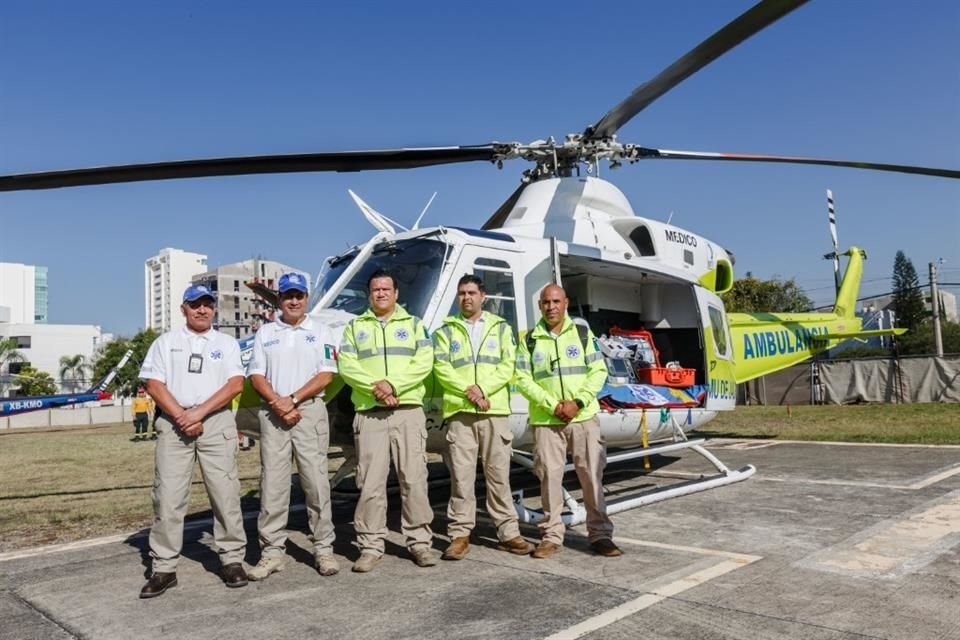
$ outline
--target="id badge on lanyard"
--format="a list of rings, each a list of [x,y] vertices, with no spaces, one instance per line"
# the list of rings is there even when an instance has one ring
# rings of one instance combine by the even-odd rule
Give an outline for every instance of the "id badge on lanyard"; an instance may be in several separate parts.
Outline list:
[[[188,364],[188,373],[193,374],[202,374],[204,356],[207,346],[206,340],[195,339],[191,339],[190,343],[192,353],[189,357]]]

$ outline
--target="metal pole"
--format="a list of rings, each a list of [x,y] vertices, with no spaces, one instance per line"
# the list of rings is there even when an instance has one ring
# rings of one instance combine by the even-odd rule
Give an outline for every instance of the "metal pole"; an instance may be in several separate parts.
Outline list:
[[[935,345],[935,356],[940,357],[944,356],[941,331],[939,301],[937,282],[936,263],[930,261],[929,266],[929,272],[931,295],[931,305],[933,316],[933,329]]]

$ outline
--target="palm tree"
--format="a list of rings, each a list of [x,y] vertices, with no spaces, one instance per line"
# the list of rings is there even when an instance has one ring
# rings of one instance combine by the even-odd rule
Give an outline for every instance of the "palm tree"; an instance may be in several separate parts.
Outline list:
[[[17,349],[17,344],[15,340],[11,338],[0,338],[0,397],[6,396],[8,384],[11,379],[9,373],[9,364],[13,363],[24,362],[25,358],[20,353]]]
[[[65,387],[69,386],[72,392],[76,392],[79,387],[83,384],[89,367],[83,354],[79,354],[72,356],[61,356],[59,372],[61,382]]]

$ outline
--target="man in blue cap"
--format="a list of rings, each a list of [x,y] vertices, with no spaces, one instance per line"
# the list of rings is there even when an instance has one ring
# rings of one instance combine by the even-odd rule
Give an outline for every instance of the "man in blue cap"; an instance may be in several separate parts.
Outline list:
[[[214,518],[213,534],[221,559],[221,576],[228,587],[244,587],[248,581],[242,565],[246,542],[240,505],[240,487],[237,464],[237,427],[229,403],[242,390],[244,371],[236,339],[211,328],[215,312],[215,295],[204,285],[192,285],[185,290],[181,310],[186,320],[186,327],[162,334],[151,345],[141,368],[140,378],[146,380],[146,389],[162,412],[156,422],[155,477],[153,499],[155,516],[149,539],[153,575],[139,593],[141,598],[155,598],[177,584],[176,568],[182,550],[184,518],[187,510],[194,461],[198,459]]]
[[[259,538],[262,551],[261,560],[247,573],[252,580],[263,580],[273,573],[282,570],[285,564],[286,528],[290,501],[291,453],[296,458],[300,481],[305,497],[315,566],[321,576],[332,576],[340,570],[332,549],[334,539],[328,473],[329,424],[323,392],[337,371],[333,336],[328,327],[307,316],[308,290],[306,277],[296,272],[281,275],[278,283],[280,315],[276,320],[263,326],[256,334],[247,372],[253,386],[264,402],[259,412],[261,438],[261,508],[258,521]]]

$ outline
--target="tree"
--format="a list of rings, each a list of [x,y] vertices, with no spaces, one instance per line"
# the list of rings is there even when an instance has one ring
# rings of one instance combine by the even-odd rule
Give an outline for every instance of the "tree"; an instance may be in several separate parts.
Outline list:
[[[934,353],[933,324],[929,319],[904,335],[897,337],[899,353],[903,355],[926,355]],[[941,334],[943,343],[944,353],[960,353],[960,323],[941,321]]]
[[[15,375],[15,381],[19,386],[19,395],[24,396],[39,396],[52,395],[56,394],[58,390],[56,382],[52,376],[46,372],[38,370],[28,366],[23,368],[19,374]]]
[[[83,354],[77,354],[73,356],[61,356],[60,361],[59,374],[63,387],[68,387],[75,393],[83,384],[86,378],[86,375],[90,368]]]
[[[770,280],[760,280],[755,278],[748,272],[745,278],[735,281],[731,290],[722,295],[727,312],[770,312],[777,313],[809,311],[813,306],[812,301],[800,288],[792,278],[785,281],[781,281],[775,278]]]
[[[133,353],[126,365],[119,371],[112,385],[118,396],[134,396],[139,385],[139,370],[149,347],[159,335],[155,330],[147,329],[136,334],[132,339],[124,338],[118,338],[108,343],[100,353],[93,364],[93,380],[100,380],[118,363],[128,349],[132,349]]]
[[[24,362],[25,358],[20,353],[17,349],[17,344],[15,340],[11,338],[0,338],[0,397],[5,396],[9,382],[9,364]]]
[[[892,306],[896,316],[896,325],[912,331],[916,330],[926,317],[926,313],[923,295],[920,290],[918,277],[911,260],[902,251],[898,251],[895,257],[892,282],[893,296]]]

